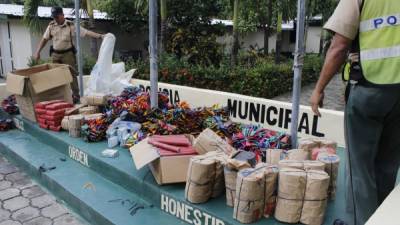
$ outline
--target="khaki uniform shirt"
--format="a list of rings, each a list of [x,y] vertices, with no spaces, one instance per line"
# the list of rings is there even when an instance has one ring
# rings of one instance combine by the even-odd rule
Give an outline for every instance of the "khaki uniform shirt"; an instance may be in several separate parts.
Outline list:
[[[48,40],[52,39],[53,43],[53,48],[56,50],[64,50],[68,49],[72,47],[71,43],[73,42],[75,35],[75,27],[73,22],[68,20],[65,20],[63,24],[59,25],[54,21],[50,22],[43,36],[44,39]],[[100,38],[102,36],[101,35],[88,30],[82,27],[80,29],[80,36],[83,37],[88,36],[96,38]]]
[[[324,26],[323,28],[334,32],[353,40],[355,39],[357,35],[360,22],[360,14],[362,2],[364,0],[340,0],[338,5],[333,14]]]

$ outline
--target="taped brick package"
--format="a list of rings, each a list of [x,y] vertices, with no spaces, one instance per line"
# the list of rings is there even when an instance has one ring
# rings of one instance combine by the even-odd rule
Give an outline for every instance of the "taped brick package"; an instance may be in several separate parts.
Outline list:
[[[47,101],[36,103],[34,108],[36,116],[36,119],[39,124],[40,127],[45,129],[49,129],[53,131],[60,131],[61,129],[61,122],[65,114],[65,111],[70,108],[72,104],[65,102],[61,100],[53,100],[51,101]]]
[[[279,173],[277,204],[275,214],[275,218],[279,221],[287,223],[298,223],[298,222],[309,225],[322,225],[326,209],[327,203],[329,180],[329,175],[323,171],[311,170],[307,171],[291,168],[282,168]]]

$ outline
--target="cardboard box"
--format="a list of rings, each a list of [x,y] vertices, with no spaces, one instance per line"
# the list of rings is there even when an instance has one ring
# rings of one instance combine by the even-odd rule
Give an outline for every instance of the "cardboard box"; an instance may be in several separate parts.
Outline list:
[[[34,104],[38,102],[59,99],[67,102],[72,103],[72,94],[70,84],[72,81],[72,76],[68,67],[68,65],[60,64],[44,64],[25,69],[17,70],[10,72],[7,76],[7,91],[16,95],[16,100],[19,106],[19,109],[22,116],[36,123],[36,118],[34,108]]]
[[[189,155],[160,156],[156,148],[149,144],[148,143],[148,137],[137,144],[130,148],[130,151],[134,162],[137,169],[140,169],[147,165],[148,165],[156,181],[159,185],[173,183],[182,183],[186,182],[186,177],[189,164],[191,157],[197,154]]]

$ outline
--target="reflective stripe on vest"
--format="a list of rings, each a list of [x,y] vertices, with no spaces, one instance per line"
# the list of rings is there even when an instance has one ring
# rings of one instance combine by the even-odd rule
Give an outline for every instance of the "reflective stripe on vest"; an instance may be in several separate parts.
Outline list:
[[[387,0],[383,1],[369,0],[364,0],[363,8],[361,12],[360,27],[359,26],[360,59],[364,77],[370,82],[377,84],[400,84],[400,0]]]

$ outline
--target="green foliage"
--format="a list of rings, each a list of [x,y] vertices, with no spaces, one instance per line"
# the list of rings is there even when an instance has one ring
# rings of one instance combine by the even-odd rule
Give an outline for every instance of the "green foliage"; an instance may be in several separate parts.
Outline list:
[[[172,55],[163,55],[159,68],[159,81],[180,85],[223,91],[242,94],[256,97],[271,98],[290,91],[292,87],[293,75],[292,68],[293,64],[292,60],[287,60],[278,65],[274,64],[273,58],[270,57],[266,58],[253,56],[253,60],[248,60],[246,55],[242,55],[237,66],[231,67],[228,59],[224,59],[219,66],[212,65],[208,66],[195,65],[190,63],[184,59],[180,59]],[[302,81],[303,85],[307,84],[316,80],[322,65],[321,59],[315,55],[308,55],[305,59]],[[137,78],[149,80],[149,66],[148,61],[131,61],[126,64],[128,70],[134,68],[138,69]]]
[[[85,75],[89,75],[91,71],[97,60],[97,59],[93,57],[88,55],[84,55],[83,60],[83,64],[82,68],[84,76]]]
[[[211,24],[211,20],[219,14],[222,9],[222,5],[213,0],[168,0],[167,2],[168,16],[168,31],[166,36],[167,40],[166,52],[175,54],[179,58],[183,58],[190,63],[206,65],[219,64],[222,58],[223,46],[216,42],[217,36],[223,35],[226,28],[219,24],[215,25]]]
[[[103,0],[105,1],[100,1],[96,4],[98,8],[102,11],[106,12],[108,15],[120,28],[126,32],[134,32],[140,29],[146,29],[147,25],[148,17],[148,0]]]
[[[30,57],[28,61],[28,67],[30,67],[43,64],[48,63],[50,63],[50,59],[45,60],[41,59],[37,60],[32,57]]]

